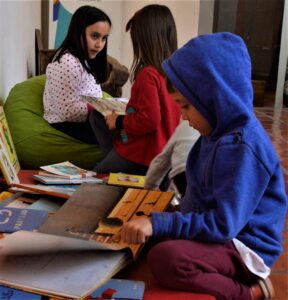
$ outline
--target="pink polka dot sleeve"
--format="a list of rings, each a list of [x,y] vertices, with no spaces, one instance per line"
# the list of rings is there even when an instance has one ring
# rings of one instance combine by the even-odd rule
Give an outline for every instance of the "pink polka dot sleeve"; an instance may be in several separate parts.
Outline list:
[[[69,122],[84,122],[87,118],[88,113],[87,102],[81,99],[81,95],[85,95],[97,97],[102,97],[102,93],[100,85],[97,84],[93,76],[85,70],[77,58],[68,53],[61,56],[60,63],[56,61],[48,65],[46,72],[46,81],[43,100],[44,110],[44,119],[50,123]]]

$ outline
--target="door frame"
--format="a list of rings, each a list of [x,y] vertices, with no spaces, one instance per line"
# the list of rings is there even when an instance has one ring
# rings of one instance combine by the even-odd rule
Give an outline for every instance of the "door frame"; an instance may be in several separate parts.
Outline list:
[[[282,108],[283,106],[284,82],[285,82],[286,68],[288,60],[288,0],[284,0],[284,8],[282,26],[281,38],[280,47],[280,51],[278,67],[277,80],[274,107],[277,108]],[[213,33],[213,23],[216,20],[213,20],[214,12],[214,4],[215,0],[211,0],[207,1],[200,1],[199,14],[198,34]],[[212,15],[212,21],[210,19]],[[205,20],[209,20],[208,22]]]

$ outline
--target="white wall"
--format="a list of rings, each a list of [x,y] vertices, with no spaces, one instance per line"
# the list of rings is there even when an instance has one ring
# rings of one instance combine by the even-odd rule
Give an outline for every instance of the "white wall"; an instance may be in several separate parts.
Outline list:
[[[116,58],[123,64],[130,68],[133,58],[132,43],[131,45],[130,34],[125,32],[125,26],[128,21],[134,14],[138,10],[144,6],[150,4],[160,4],[168,6],[170,8],[175,19],[178,35],[178,45],[181,46],[191,38],[196,36],[198,31],[199,13],[199,0],[186,0],[182,1],[172,0],[145,1],[139,0],[118,0],[114,1],[108,0],[99,1],[95,0],[61,0],[61,4],[70,12],[72,13],[79,7],[83,5],[94,5],[100,9],[104,10],[109,16],[112,22],[112,28],[109,39],[108,49],[108,53]],[[53,48],[57,23],[52,21],[52,0],[50,1],[49,21],[49,44],[50,48]],[[130,82],[127,82],[123,89],[123,97],[130,97],[130,90],[131,86]]]
[[[132,63],[133,57],[132,45],[129,33],[126,33],[124,29],[126,24],[136,11],[146,5],[154,3],[159,4],[165,5],[169,7],[174,17],[177,29],[178,39],[178,46],[180,47],[193,37],[197,35],[198,30],[199,14],[199,0],[173,1],[157,0],[159,1],[124,1],[123,6],[123,12],[122,33],[123,39],[122,44],[121,63],[125,64],[129,69]],[[130,93],[131,85],[129,81],[123,88],[123,97],[130,98]]]
[[[35,58],[34,54],[35,32],[35,27],[40,28],[41,20],[41,4],[40,0],[0,0],[0,38],[1,42],[0,53],[0,97],[5,101],[11,88],[17,83],[21,82],[34,75],[35,75]]]
[[[122,40],[121,35],[122,13],[122,0],[113,1],[107,0],[109,1],[81,0],[82,1],[76,0],[61,0],[61,5],[68,11],[72,14],[75,10],[81,6],[86,5],[96,6],[98,8],[104,11],[110,18],[112,22],[112,26],[109,38],[109,53],[117,58],[121,57],[120,56],[121,50],[121,42]],[[52,18],[53,16],[53,4],[52,0],[49,0],[49,48],[54,48],[55,37],[56,31],[57,22],[53,22]]]
[[[0,0],[0,38],[1,42],[0,51],[0,98],[6,99],[10,90],[15,84],[35,75],[34,42],[34,32],[35,28],[41,28],[41,0]],[[65,6],[68,2],[74,10],[81,5],[94,5],[105,10],[112,20],[113,26],[109,43],[109,53],[118,59],[129,68],[131,65],[133,56],[131,43],[129,34],[124,31],[125,24],[134,13],[135,11],[148,4],[153,3],[158,3],[166,5],[170,8],[175,18],[178,34],[179,47],[187,41],[198,34],[209,32],[212,23],[203,23],[207,16],[213,16],[210,2],[208,6],[203,6],[203,0],[160,0],[156,1],[128,0],[60,0]],[[288,0],[285,0],[285,10],[284,14],[280,60],[278,74],[278,81],[275,106],[281,107],[283,96],[283,83],[286,66],[288,49],[287,42],[288,38],[287,27]],[[123,96],[130,97],[130,83],[127,83],[123,90]],[[215,0],[208,0],[213,3]]]

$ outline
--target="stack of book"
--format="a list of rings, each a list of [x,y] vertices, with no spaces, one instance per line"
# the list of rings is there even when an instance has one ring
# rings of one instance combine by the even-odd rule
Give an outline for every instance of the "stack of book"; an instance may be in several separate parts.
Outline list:
[[[104,180],[95,177],[96,173],[95,172],[86,170],[78,167],[71,163],[67,161],[65,162],[59,163],[40,167],[42,171],[38,171],[38,174],[34,174],[33,177],[35,180],[41,182],[41,184],[37,184],[13,183],[10,184],[9,191],[14,192],[19,192],[39,194],[48,195],[61,198],[67,199],[80,187],[82,183],[93,183],[100,184],[104,183]]]
[[[102,183],[103,180],[95,177],[96,173],[92,171],[85,170],[76,166],[70,162],[66,161],[66,162],[59,163],[40,167],[42,169],[37,174],[33,175],[33,178],[38,181],[45,184],[72,184],[93,183]]]

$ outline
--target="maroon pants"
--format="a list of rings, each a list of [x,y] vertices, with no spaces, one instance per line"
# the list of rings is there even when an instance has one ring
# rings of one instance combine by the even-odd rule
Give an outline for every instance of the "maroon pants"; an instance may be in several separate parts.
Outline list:
[[[250,287],[258,278],[249,271],[243,262],[232,241],[225,244],[216,244],[204,243],[186,240],[169,240],[158,244],[151,249],[148,256],[148,264],[153,274],[164,287],[197,293],[201,293],[213,295],[218,300],[251,300]]]

